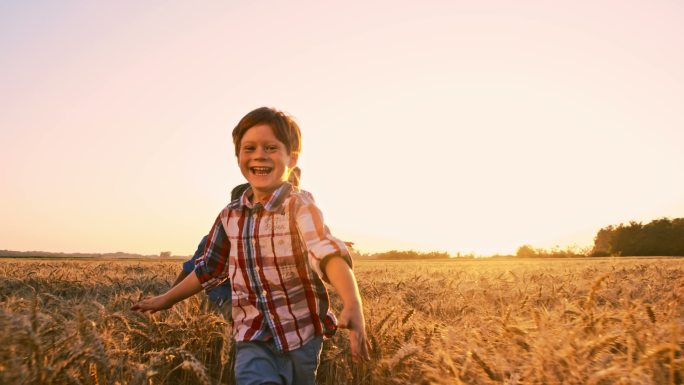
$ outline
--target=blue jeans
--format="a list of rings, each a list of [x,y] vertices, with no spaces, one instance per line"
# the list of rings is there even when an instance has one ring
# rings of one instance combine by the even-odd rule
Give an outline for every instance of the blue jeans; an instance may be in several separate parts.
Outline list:
[[[237,342],[237,348],[235,365],[236,381],[237,385],[260,385],[266,383],[271,383],[285,385],[315,385],[316,373],[319,362],[322,345],[322,337],[318,336],[299,348],[289,352],[278,352],[275,348],[273,341],[263,342],[258,341],[250,342]]]

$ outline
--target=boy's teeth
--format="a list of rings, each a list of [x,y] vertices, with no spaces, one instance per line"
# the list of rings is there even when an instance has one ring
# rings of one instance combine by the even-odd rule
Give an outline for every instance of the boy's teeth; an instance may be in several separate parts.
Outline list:
[[[252,169],[255,174],[260,175],[266,174],[270,172],[270,168],[264,167],[254,167]]]

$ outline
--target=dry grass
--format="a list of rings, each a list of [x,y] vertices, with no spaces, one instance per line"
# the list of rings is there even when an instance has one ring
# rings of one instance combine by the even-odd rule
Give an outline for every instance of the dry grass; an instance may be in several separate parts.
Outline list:
[[[596,259],[592,260],[514,261],[371,262],[357,262],[356,272],[365,303],[367,326],[372,345],[372,361],[362,366],[351,366],[345,331],[325,342],[318,383],[322,384],[684,384],[684,259]],[[0,260],[0,384],[207,384],[232,383],[228,326],[222,317],[208,310],[204,295],[195,296],[167,311],[150,316],[129,311],[129,306],[144,295],[167,291],[180,266],[179,262]]]

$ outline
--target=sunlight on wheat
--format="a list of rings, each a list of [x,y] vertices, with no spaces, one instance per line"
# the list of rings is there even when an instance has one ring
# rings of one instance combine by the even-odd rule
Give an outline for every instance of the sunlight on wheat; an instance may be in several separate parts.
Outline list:
[[[324,344],[317,382],[323,384],[684,384],[684,261],[677,259],[623,259],[398,262],[358,261],[356,272],[364,301],[372,360],[362,365],[352,365],[345,329]],[[151,315],[129,311],[129,306],[143,296],[167,291],[181,264],[171,261],[80,261],[0,259],[0,384],[233,384],[229,323],[210,309],[203,293],[187,300],[166,311]],[[342,304],[333,292],[333,306],[338,312]]]

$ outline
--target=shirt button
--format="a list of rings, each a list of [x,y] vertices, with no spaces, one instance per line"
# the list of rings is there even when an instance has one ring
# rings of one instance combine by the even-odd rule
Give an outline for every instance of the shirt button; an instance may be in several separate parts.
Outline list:
[[[258,266],[257,265],[256,269],[259,273],[261,270],[262,269]]]
[[[265,297],[267,294],[266,290],[263,290],[262,293],[263,296]]]

